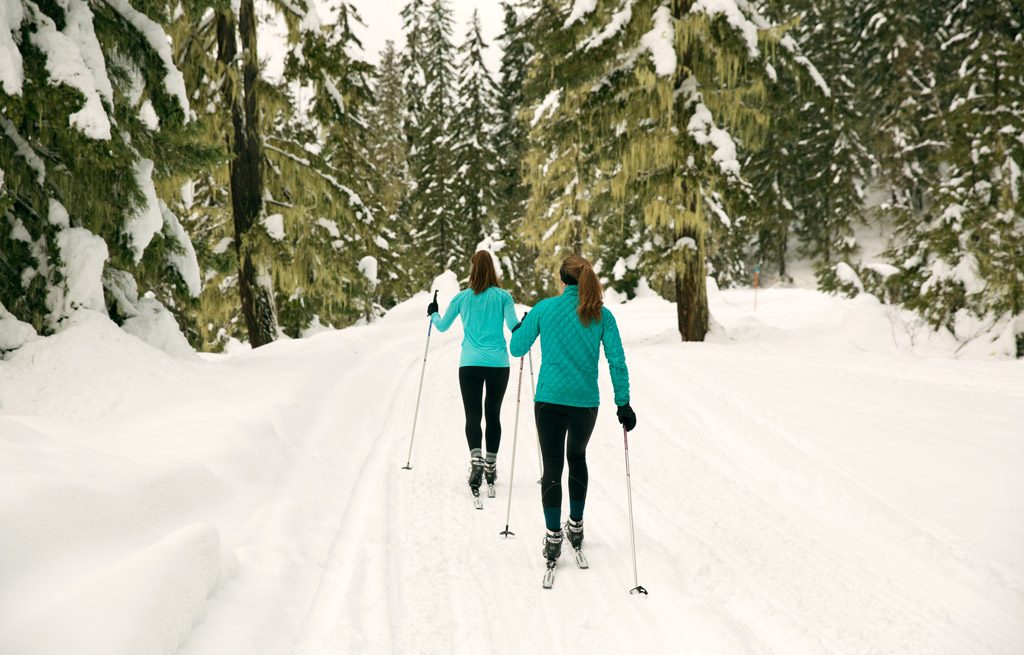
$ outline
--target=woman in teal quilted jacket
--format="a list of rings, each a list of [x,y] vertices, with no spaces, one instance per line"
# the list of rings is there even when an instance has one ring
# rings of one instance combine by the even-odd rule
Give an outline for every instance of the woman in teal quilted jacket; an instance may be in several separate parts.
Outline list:
[[[482,476],[492,486],[496,479],[496,460],[501,439],[500,409],[509,379],[509,361],[503,323],[510,329],[517,323],[512,296],[498,286],[498,279],[491,253],[480,250],[471,258],[470,287],[455,295],[442,319],[434,302],[429,305],[428,312],[435,326],[442,332],[446,331],[460,315],[464,328],[459,373],[459,380],[466,418],[465,431],[471,458],[469,484],[475,492],[480,488]],[[480,420],[486,417],[486,459],[481,451],[483,436]],[[486,387],[486,402],[482,399]]]
[[[597,419],[599,400],[597,377],[599,352],[603,345],[612,380],[618,420],[630,431],[636,424],[636,415],[630,406],[628,371],[615,317],[603,306],[601,285],[589,261],[574,255],[564,260],[559,273],[564,286],[562,295],[540,301],[513,331],[509,349],[514,357],[525,355],[539,335],[541,342],[542,363],[535,398],[535,416],[543,457],[542,503],[547,531],[544,552],[546,559],[555,560],[560,554],[562,537],[561,514],[562,490],[561,481],[564,464],[568,462],[569,518],[565,525],[565,533],[574,548],[580,548],[583,538],[583,515],[588,483],[586,448]]]

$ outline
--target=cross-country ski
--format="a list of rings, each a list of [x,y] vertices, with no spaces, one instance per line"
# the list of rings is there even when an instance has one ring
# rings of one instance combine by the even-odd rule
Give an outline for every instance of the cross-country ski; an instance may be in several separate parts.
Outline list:
[[[548,560],[546,563],[546,567],[542,582],[542,587],[545,589],[551,589],[554,585],[556,569],[556,561],[552,560]]]

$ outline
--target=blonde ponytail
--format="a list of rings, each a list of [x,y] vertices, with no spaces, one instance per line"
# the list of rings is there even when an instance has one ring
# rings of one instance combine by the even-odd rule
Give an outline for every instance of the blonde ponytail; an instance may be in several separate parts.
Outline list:
[[[562,270],[568,276],[577,281],[579,301],[577,312],[579,319],[583,325],[588,326],[601,318],[603,303],[603,291],[599,280],[590,262],[583,258],[572,254],[563,261]]]

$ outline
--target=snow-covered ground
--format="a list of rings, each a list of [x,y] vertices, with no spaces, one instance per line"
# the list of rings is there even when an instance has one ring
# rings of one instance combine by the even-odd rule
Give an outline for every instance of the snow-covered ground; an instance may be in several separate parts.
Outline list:
[[[605,403],[591,444],[586,546],[592,567],[584,572],[564,558],[554,589],[543,591],[536,435],[532,423],[526,369],[514,482],[510,489],[517,367],[502,414],[505,430],[497,498],[475,512],[465,487],[466,454],[457,381],[459,330],[433,336],[410,472],[404,471],[426,327],[424,292],[377,323],[224,356],[175,360],[87,312],[57,336],[32,341],[0,365],[0,654],[457,653],[1024,653],[1024,362],[997,359],[917,337],[870,297],[844,300],[797,288],[760,291],[756,313],[750,289],[713,293],[712,310],[719,327],[708,344],[679,344],[671,305],[650,295],[613,307],[625,341],[639,426],[630,436],[639,577],[651,596],[634,597],[621,432],[612,412],[607,374],[601,380]],[[510,490],[512,540],[500,538]],[[453,278],[443,278],[441,297],[453,295]]]

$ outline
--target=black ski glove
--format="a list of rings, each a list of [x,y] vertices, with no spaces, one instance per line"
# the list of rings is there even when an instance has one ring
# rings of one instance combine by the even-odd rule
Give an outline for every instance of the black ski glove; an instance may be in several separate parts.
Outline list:
[[[435,313],[439,313],[439,306],[437,300],[438,291],[435,290],[433,298],[427,309],[427,313],[428,317],[433,315]]]
[[[516,325],[511,329],[511,333],[513,333],[518,329],[521,327],[522,323],[525,319],[528,314],[528,310]]]
[[[628,432],[634,429],[637,423],[637,418],[635,412],[627,402],[626,404],[618,407],[616,413],[619,423],[623,425]]]

